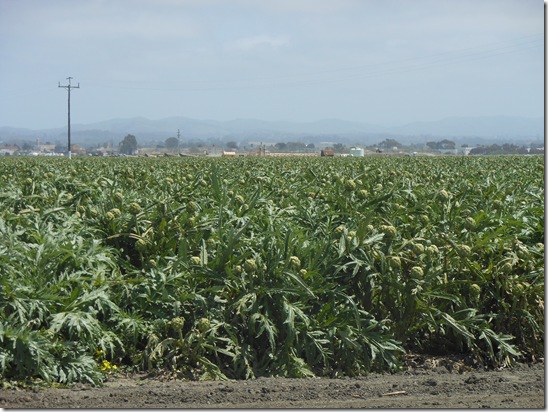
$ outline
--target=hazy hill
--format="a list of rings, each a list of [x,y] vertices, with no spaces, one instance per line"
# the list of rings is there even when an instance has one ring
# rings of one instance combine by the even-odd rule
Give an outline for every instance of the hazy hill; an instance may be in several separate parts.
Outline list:
[[[531,118],[500,116],[494,116],[490,117],[452,117],[433,122],[415,122],[400,127],[390,128],[386,130],[396,134],[407,135],[423,135],[428,134],[442,136],[474,136],[487,138],[502,137],[510,138],[533,137],[542,137],[544,133],[544,120],[542,117],[536,118]]]
[[[447,138],[468,143],[472,139],[483,143],[487,141],[523,141],[527,143],[544,139],[544,119],[502,116],[491,117],[453,117],[431,122],[416,122],[394,127],[333,119],[326,119],[310,122],[267,121],[252,119],[238,119],[227,121],[203,120],[180,117],[171,117],[155,120],[139,117],[120,119],[114,119],[88,124],[72,124],[73,142],[86,145],[98,144],[109,141],[116,145],[126,134],[134,134],[140,142],[162,142],[169,137],[175,137],[179,129],[182,139],[252,140],[277,141],[287,141],[303,139],[312,142],[323,140],[372,144],[388,137],[399,139],[402,143],[417,142],[438,138]],[[66,137],[66,127],[38,130],[4,127],[0,127],[0,141],[11,142],[20,140],[63,141]]]

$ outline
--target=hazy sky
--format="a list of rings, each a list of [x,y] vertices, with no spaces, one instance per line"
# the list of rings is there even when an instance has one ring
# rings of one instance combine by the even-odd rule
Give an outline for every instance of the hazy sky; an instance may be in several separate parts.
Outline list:
[[[67,91],[57,86],[67,84],[66,77],[73,76],[72,84],[81,86],[71,92],[72,123],[83,123],[138,116],[156,119],[173,116],[220,120],[245,119],[308,121],[331,118],[390,125],[414,121],[436,120],[451,116],[514,115],[532,117],[544,116],[544,2],[540,0],[109,0],[0,0],[0,126],[37,128],[62,127],[66,122]]]

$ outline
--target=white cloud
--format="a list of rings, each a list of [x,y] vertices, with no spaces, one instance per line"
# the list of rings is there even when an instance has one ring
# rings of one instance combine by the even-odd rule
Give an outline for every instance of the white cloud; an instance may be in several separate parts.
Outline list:
[[[227,43],[225,49],[230,51],[234,50],[239,51],[248,51],[267,48],[270,49],[277,49],[289,45],[289,41],[288,37],[284,36],[256,35],[257,36],[244,37]]]

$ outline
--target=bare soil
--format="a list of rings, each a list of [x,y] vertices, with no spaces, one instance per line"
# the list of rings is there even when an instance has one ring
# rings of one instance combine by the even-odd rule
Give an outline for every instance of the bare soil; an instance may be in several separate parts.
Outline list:
[[[261,378],[245,381],[207,381],[198,382],[143,375],[119,376],[111,378],[101,387],[93,387],[79,384],[66,389],[0,389],[0,408],[84,408],[117,409],[140,408],[152,409],[167,408],[233,408],[242,409],[277,408],[411,408],[415,409],[432,408],[477,408],[516,409],[545,408],[545,363],[519,364],[515,367],[496,370],[473,369],[454,363],[422,358],[406,371],[395,374],[370,374],[363,377],[335,379],[318,378],[304,379],[274,378]]]

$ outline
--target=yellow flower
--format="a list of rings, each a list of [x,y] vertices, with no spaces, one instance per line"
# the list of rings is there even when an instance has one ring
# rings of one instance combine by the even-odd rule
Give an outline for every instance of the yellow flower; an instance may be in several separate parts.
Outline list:
[[[117,366],[113,364],[112,364],[107,360],[103,360],[99,367],[101,371],[108,372],[106,371],[117,370]]]
[[[111,365],[109,361],[107,360],[103,360],[101,365],[100,368],[103,372],[104,371],[111,369]]]

